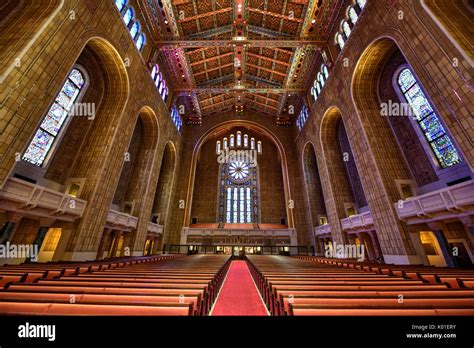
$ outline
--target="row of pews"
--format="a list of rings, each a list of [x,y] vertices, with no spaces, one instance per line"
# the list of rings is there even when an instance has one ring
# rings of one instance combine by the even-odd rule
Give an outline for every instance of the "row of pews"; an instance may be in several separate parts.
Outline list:
[[[206,315],[217,294],[229,264],[229,257],[222,255],[197,255],[193,256],[159,255],[160,256],[137,257],[78,263],[27,263],[19,265],[6,265],[0,268],[0,315],[102,315],[139,316],[175,316]]]
[[[474,270],[441,269],[421,266],[398,266],[352,262],[307,256],[295,257],[247,255],[252,275],[272,315],[319,316],[395,316],[474,315],[474,288],[471,282],[474,275]]]

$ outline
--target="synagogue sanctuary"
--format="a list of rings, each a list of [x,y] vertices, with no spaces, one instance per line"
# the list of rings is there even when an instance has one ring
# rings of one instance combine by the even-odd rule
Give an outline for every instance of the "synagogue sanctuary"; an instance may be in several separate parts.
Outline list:
[[[1,0],[0,13],[0,317],[53,316],[154,316],[367,316],[474,316],[474,0]]]

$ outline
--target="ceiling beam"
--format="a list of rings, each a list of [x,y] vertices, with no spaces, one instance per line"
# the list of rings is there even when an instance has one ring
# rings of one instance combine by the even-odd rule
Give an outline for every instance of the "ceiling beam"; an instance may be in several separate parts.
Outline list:
[[[271,105],[262,103],[257,101],[258,100],[250,100],[251,102],[259,105],[263,107],[267,107],[272,109],[277,110],[277,108]],[[248,99],[247,97],[246,99]]]
[[[261,59],[266,60],[279,64],[287,66],[290,66],[290,64],[286,62],[281,61],[276,59],[271,58],[257,54],[249,52],[247,52],[247,55],[252,56],[256,58],[260,58]]]
[[[190,66],[193,66],[198,65],[202,63],[211,61],[217,59],[232,55],[234,54],[234,52],[231,52],[220,55],[217,55],[209,58],[197,61],[190,64]]]
[[[286,77],[287,75],[287,73],[282,73],[278,71],[262,67],[262,66],[255,65],[253,64],[247,63],[247,66],[253,67],[261,70],[276,74]]]
[[[302,88],[283,88],[279,87],[275,88],[271,87],[267,88],[245,87],[244,86],[240,87],[232,86],[227,87],[199,87],[179,88],[172,90],[176,93],[189,93],[194,91],[197,93],[227,93],[236,92],[259,93],[266,93],[279,94],[286,93],[297,94],[301,94],[306,92],[306,90]]]
[[[198,76],[199,75],[204,74],[210,71],[216,70],[227,67],[227,66],[231,66],[235,63],[232,62],[227,64],[222,65],[209,69],[207,69],[203,71],[194,73],[194,77]]]
[[[189,22],[187,21],[195,20],[213,15],[215,15],[221,13],[229,12],[233,9],[230,7],[226,7],[228,8],[225,8],[210,12],[207,12],[203,13],[177,20],[178,23]]]
[[[299,23],[304,22],[304,19],[293,17],[292,17],[278,13],[262,10],[254,8],[248,8],[247,10],[251,12],[254,12],[265,15],[268,15],[282,19],[284,19],[290,21],[297,22]]]
[[[278,39],[253,39],[235,40],[231,38],[223,39],[207,39],[201,38],[197,39],[183,38],[164,38],[163,41],[158,42],[157,46],[162,49],[190,48],[195,47],[229,47],[237,44],[239,45],[255,47],[277,48],[282,47],[294,48],[299,47],[313,47],[316,49],[323,46],[327,41],[321,40],[316,40],[312,38]]]

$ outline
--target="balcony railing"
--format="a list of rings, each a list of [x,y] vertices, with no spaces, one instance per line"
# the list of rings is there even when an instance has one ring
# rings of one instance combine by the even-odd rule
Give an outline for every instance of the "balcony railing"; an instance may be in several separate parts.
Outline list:
[[[182,244],[186,244],[187,237],[191,236],[212,237],[235,237],[239,236],[252,237],[288,237],[291,241],[292,245],[297,245],[296,230],[291,228],[285,229],[229,229],[221,228],[223,229],[215,228],[193,228],[185,227],[182,229],[181,236]]]
[[[314,230],[314,235],[317,236],[325,234],[330,234],[332,230],[332,226],[329,224],[326,224],[322,225],[314,227],[313,232]]]
[[[163,232],[163,226],[155,223],[149,222],[147,232],[152,233],[158,234],[162,234]]]
[[[474,181],[470,180],[459,184],[428,193],[418,196],[406,199],[394,204],[400,219],[413,223],[430,220],[431,221],[449,218],[454,216],[474,214]]]
[[[11,177],[7,179],[2,190],[0,190],[0,209],[20,213],[26,216],[42,218],[52,218],[62,221],[73,221],[81,217],[85,209],[87,202],[64,193],[35,184],[16,178]]]
[[[367,212],[360,214],[351,216],[347,218],[341,220],[342,227],[344,231],[347,230],[362,229],[366,229],[372,226],[373,226],[373,219],[371,213],[372,212]]]
[[[136,228],[138,223],[138,218],[129,214],[121,212],[116,211],[112,209],[108,211],[106,223],[107,223],[107,227],[122,230],[131,230]]]

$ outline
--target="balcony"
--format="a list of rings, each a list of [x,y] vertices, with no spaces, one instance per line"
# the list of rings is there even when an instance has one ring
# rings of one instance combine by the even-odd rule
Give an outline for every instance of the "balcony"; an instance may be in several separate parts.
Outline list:
[[[344,231],[357,230],[367,230],[373,228],[373,219],[371,213],[372,212],[367,212],[360,214],[351,216],[347,218],[341,220],[342,228]]]
[[[113,229],[126,231],[130,231],[136,228],[138,223],[138,218],[129,214],[128,214],[110,209],[107,215],[106,226],[109,228]]]
[[[181,236],[181,244],[187,244],[188,237],[205,237],[209,238],[214,237],[256,237],[281,239],[282,238],[288,239],[291,241],[291,245],[297,245],[296,230],[291,228],[281,229],[237,229],[215,228],[194,228],[186,227],[182,229]]]
[[[147,232],[151,234],[163,234],[163,226],[155,223],[149,222]]]
[[[329,224],[326,224],[322,225],[314,227],[313,231],[315,236],[326,235],[330,235],[332,230],[332,226]]]
[[[395,208],[400,219],[405,221],[409,224],[414,224],[418,223],[435,221],[474,214],[474,181],[470,180],[459,184],[418,196],[406,199],[394,204]]]
[[[73,221],[81,217],[85,209],[87,202],[64,193],[38,185],[16,178],[11,177],[7,179],[2,190],[0,190],[0,209],[18,213],[31,218],[51,218],[61,221]]]

